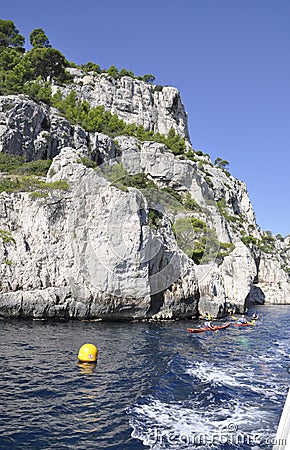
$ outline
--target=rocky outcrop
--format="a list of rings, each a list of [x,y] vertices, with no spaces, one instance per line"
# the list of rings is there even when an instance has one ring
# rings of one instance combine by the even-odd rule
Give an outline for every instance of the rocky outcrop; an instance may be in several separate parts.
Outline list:
[[[11,230],[11,240],[1,244],[1,282],[0,312],[2,316],[25,317],[95,318],[118,319],[150,318],[159,311],[159,317],[188,317],[195,313],[197,301],[197,285],[193,264],[189,261],[192,269],[181,282],[175,283],[188,265],[187,257],[180,252],[173,252],[164,241],[156,239],[147,223],[146,201],[138,190],[131,188],[125,192],[113,186],[94,171],[80,165],[78,151],[65,147],[54,160],[50,170],[50,180],[67,179],[71,188],[67,191],[51,191],[48,198],[34,198],[28,193],[19,193],[11,195],[4,193],[0,194],[2,227]],[[156,298],[161,291],[163,296],[161,301]],[[158,273],[154,267],[154,262],[158,261]],[[159,302],[161,308],[154,306],[154,301]]]
[[[23,155],[29,160],[53,159],[46,181],[67,180],[70,189],[49,188],[44,192],[7,192],[0,190],[0,316],[10,317],[59,318],[82,318],[114,320],[190,318],[208,312],[219,318],[230,310],[242,313],[250,303],[289,303],[290,240],[266,235],[256,224],[255,215],[244,183],[234,178],[225,170],[215,167],[208,156],[192,151],[191,156],[175,155],[162,143],[142,142],[133,137],[119,136],[113,139],[104,134],[87,132],[79,126],[70,124],[56,109],[33,102],[27,96],[0,97],[0,152]],[[100,104],[128,122],[135,122],[165,134],[172,128],[187,138],[186,116],[178,93],[174,88],[163,88],[162,92],[154,92],[154,86],[126,77],[116,81],[106,75],[93,77],[76,72],[74,88],[79,96],[94,105]],[[203,248],[202,259],[191,258],[190,249]],[[99,164],[96,170],[86,167],[85,156]],[[71,88],[65,86],[62,91],[67,94]],[[133,178],[141,174],[143,178]]]
[[[258,274],[257,282],[255,286],[259,291],[259,296],[256,300],[257,303],[280,304],[285,304],[289,303],[290,295],[290,284],[289,275],[283,268],[281,260],[279,261],[276,254],[263,254],[259,261]],[[255,296],[249,298],[255,302]]]
[[[12,95],[4,97],[0,97],[0,152],[7,153],[13,155],[23,155],[30,161],[41,159],[52,159],[58,155],[62,147],[71,146],[78,150],[80,155],[86,156],[99,163],[101,163],[116,156],[116,152],[114,140],[107,136],[101,133],[86,133],[84,129],[77,125],[71,125],[69,121],[62,117],[55,108],[50,108],[44,104],[39,104],[31,100],[25,95]]]
[[[79,98],[88,101],[91,106],[102,106],[112,114],[116,114],[128,124],[133,123],[144,126],[145,130],[151,130],[167,135],[171,127],[179,134],[189,140],[187,121],[187,116],[179,92],[176,88],[167,86],[156,89],[156,87],[148,83],[126,76],[117,80],[105,73],[100,75],[86,74],[79,70],[69,69],[74,78],[74,84],[66,86],[53,86],[53,93],[59,89],[64,96],[68,95],[73,88]]]

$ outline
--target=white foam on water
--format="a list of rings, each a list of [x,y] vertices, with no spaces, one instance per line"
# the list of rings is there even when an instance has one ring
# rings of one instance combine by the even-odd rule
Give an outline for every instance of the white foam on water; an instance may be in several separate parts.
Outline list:
[[[211,384],[214,386],[223,386],[237,389],[245,389],[257,394],[263,394],[265,397],[273,399],[280,399],[285,394],[281,391],[281,387],[277,382],[277,377],[280,377],[275,373],[270,373],[265,376],[265,367],[261,367],[261,377],[252,367],[244,366],[242,371],[232,364],[228,365],[226,369],[222,369],[214,364],[206,362],[197,362],[191,363],[189,362],[185,370],[186,373],[194,378],[196,378],[203,384]]]
[[[171,449],[175,450],[185,450],[197,448],[203,450],[224,448],[224,444],[230,442],[230,449],[267,449],[272,447],[271,440],[275,437],[277,421],[276,409],[282,406],[290,379],[287,373],[290,345],[290,340],[275,341],[269,348],[265,349],[263,354],[247,354],[245,361],[238,361],[238,365],[233,361],[228,361],[226,365],[205,361],[192,361],[186,360],[182,362],[182,373],[190,377],[193,386],[192,401],[188,399],[179,402],[165,401],[150,397],[145,401],[134,406],[130,411],[130,424],[133,430],[132,437],[139,439],[146,446],[153,450]],[[226,388],[227,398],[233,398],[227,402],[222,396],[223,388]],[[195,384],[199,388],[195,397],[194,393]],[[240,445],[236,438],[241,440]]]
[[[238,401],[216,405],[211,405],[207,408],[200,408],[193,402],[191,406],[180,403],[167,403],[151,398],[148,404],[134,406],[130,412],[131,416],[130,424],[133,428],[132,437],[139,439],[152,450],[171,448],[179,450],[198,447],[205,449],[228,442],[237,443],[250,441],[253,445],[271,434],[269,430],[269,423],[271,423],[271,414],[264,411],[260,407],[247,404],[242,404]],[[254,435],[252,430],[256,430]]]
[[[239,387],[244,385],[243,381],[245,377],[244,374],[239,374],[233,375],[227,371],[221,369],[215,365],[207,362],[196,362],[192,363],[189,363],[186,369],[185,368],[185,373],[193,377],[197,377],[201,383],[205,384],[209,383],[215,385],[225,385],[233,387]]]

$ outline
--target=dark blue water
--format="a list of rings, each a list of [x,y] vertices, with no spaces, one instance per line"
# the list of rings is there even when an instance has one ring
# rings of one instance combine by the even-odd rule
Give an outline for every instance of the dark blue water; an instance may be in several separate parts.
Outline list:
[[[165,449],[271,449],[289,384],[290,306],[260,307],[261,316],[255,327],[233,327],[214,333],[194,335],[186,332],[186,326],[192,326],[193,322],[148,323],[56,322],[26,321],[0,321],[1,372],[0,385],[0,449],[113,449],[118,450]],[[98,361],[95,368],[77,365],[77,352],[84,342],[94,343],[99,349]]]

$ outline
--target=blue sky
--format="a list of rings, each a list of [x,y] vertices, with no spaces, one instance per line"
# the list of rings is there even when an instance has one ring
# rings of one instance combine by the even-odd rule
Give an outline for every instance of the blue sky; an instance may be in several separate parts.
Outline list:
[[[289,149],[290,139],[290,4],[289,0],[178,0],[121,0],[88,0],[84,2],[51,0],[47,2],[15,0],[1,4],[1,18],[13,20],[19,30],[26,38],[26,45],[29,49],[29,35],[32,30],[40,27],[44,29],[53,47],[57,48],[70,60],[79,64],[93,61],[105,69],[114,63],[120,70],[122,66],[138,75],[153,73],[156,78],[156,83],[175,86],[180,90],[185,107],[188,113],[191,140],[194,148],[210,154],[213,160],[219,156],[229,161],[231,173],[246,182],[256,214],[258,224],[264,229],[285,235],[290,233],[290,153]]]

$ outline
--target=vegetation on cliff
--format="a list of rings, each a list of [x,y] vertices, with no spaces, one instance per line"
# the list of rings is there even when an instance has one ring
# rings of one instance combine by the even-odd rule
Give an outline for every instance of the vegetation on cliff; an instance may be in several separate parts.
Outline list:
[[[59,91],[52,97],[51,83],[54,82],[60,85],[73,81],[71,75],[66,71],[67,67],[77,67],[75,63],[70,63],[59,50],[52,48],[49,39],[42,28],[37,28],[31,32],[30,37],[31,50],[25,51],[24,44],[25,40],[11,20],[0,20],[0,95],[4,95],[24,93],[34,100],[43,102],[55,107],[73,124],[79,124],[88,132],[101,132],[113,137],[120,135],[136,136],[140,141],[152,140],[163,143],[176,154],[184,154],[186,147],[185,140],[171,128],[167,136],[150,131],[146,131],[142,125],[127,124],[115,114],[113,115],[101,106],[91,108],[88,102],[78,100],[74,90],[64,99]],[[87,64],[79,66],[82,70],[96,74],[106,73],[116,79],[127,76],[141,80],[148,83],[154,82],[155,77],[151,74],[136,77],[133,72],[124,68],[119,71],[115,66],[111,66],[108,70],[102,69],[96,63],[88,62]]]
[[[26,40],[20,33],[12,20],[0,20],[0,95],[27,93],[29,96],[32,92],[36,93],[37,88],[31,86],[31,82],[37,80],[38,84],[41,81],[46,90],[42,92],[38,89],[38,99],[44,101],[48,99],[43,95],[46,92],[50,82],[54,81],[60,84],[72,82],[72,78],[66,70],[67,67],[78,67],[76,64],[69,62],[61,52],[51,46],[49,39],[42,28],[37,28],[31,32],[30,37],[31,50],[26,51],[24,45]],[[91,72],[98,74],[106,72],[111,76],[117,79],[123,76],[128,76],[152,83],[156,78],[151,74],[136,77],[133,72],[123,68],[119,71],[114,65],[107,69],[102,69],[95,63],[89,62],[79,67],[86,72]]]
[[[121,135],[133,136],[137,138],[141,141],[153,141],[165,144],[175,154],[184,154],[186,147],[185,140],[172,129],[169,132],[167,136],[151,131],[146,131],[142,125],[130,124],[126,124],[124,120],[118,118],[116,114],[113,115],[109,112],[105,110],[103,106],[91,107],[87,101],[82,101],[78,99],[73,89],[64,100],[59,90],[51,99],[51,103],[73,124],[77,124],[83,127],[86,131],[93,132],[101,132],[109,136],[114,137]]]
[[[0,172],[10,174],[27,175],[46,176],[47,173],[52,161],[48,159],[44,160],[38,160],[27,162],[25,156],[16,155],[12,155],[5,153],[0,152]]]

